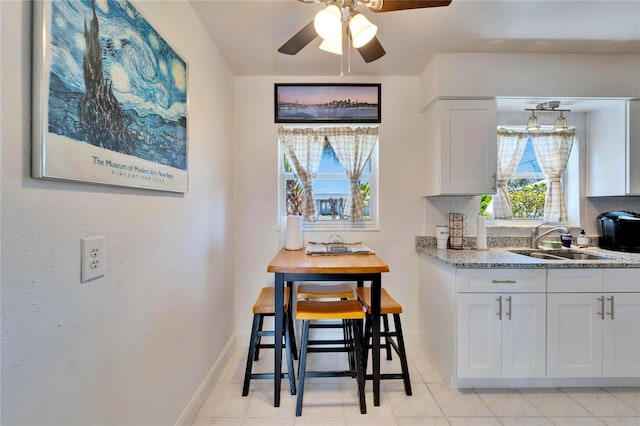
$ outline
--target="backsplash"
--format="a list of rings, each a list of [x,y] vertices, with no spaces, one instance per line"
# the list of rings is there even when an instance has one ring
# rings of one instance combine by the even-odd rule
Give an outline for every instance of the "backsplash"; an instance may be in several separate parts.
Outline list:
[[[530,237],[487,237],[487,248],[503,248],[526,247],[530,247],[531,239]],[[431,248],[436,248],[436,236],[415,236],[415,244],[416,250]],[[475,237],[465,237],[463,240],[463,245],[464,249],[470,249],[475,247],[476,239]],[[589,237],[589,247],[598,247],[598,236],[593,237]],[[573,238],[574,243],[571,247],[575,247],[576,234]],[[544,240],[553,239],[553,237],[549,238],[544,238]]]
[[[443,196],[439,197],[425,197],[425,213],[424,236],[435,236],[435,225],[448,225],[449,212],[459,212],[466,215],[464,234],[466,240],[476,235],[476,215],[478,214],[480,201],[478,196]],[[600,197],[583,199],[581,204],[583,212],[580,226],[571,227],[574,238],[583,228],[589,237],[597,239],[598,232],[596,222],[598,215],[604,212],[618,210],[640,212],[640,196],[628,196],[624,197]],[[487,225],[487,232],[488,246],[492,248],[491,241],[492,237],[505,238],[516,237],[529,239],[531,226],[497,226],[489,221]],[[520,245],[511,245],[515,248]],[[465,247],[470,243],[465,242]],[[500,247],[499,244],[492,247]],[[471,245],[475,244],[475,237],[474,241]]]

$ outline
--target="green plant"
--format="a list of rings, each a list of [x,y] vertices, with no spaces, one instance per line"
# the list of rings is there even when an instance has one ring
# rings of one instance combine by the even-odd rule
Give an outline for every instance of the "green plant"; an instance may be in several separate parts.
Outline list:
[[[298,180],[288,180],[286,183],[286,209],[287,215],[300,215],[304,214],[305,191],[303,187]]]
[[[369,182],[364,182],[366,183],[360,183],[360,193],[363,207],[367,207],[370,201],[370,194],[371,188]]]
[[[531,179],[511,179],[508,183],[508,190],[510,195],[513,218],[540,218],[544,216],[544,207],[547,185],[545,180],[540,181]]]
[[[490,218],[490,214],[486,212],[486,210],[493,198],[493,194],[486,194],[480,196],[480,215]]]

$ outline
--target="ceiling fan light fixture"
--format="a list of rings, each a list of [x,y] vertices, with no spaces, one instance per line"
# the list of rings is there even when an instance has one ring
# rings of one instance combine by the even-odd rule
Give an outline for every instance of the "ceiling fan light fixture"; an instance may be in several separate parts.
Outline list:
[[[343,54],[342,37],[341,35],[337,37],[332,39],[324,39],[319,47],[320,49],[334,54],[341,55]]]
[[[330,5],[317,13],[314,19],[314,28],[320,37],[326,40],[334,39],[340,36],[342,32],[342,13],[339,7],[335,5]]]
[[[363,15],[359,13],[354,13],[349,20],[349,30],[351,35],[353,47],[359,48],[370,42],[375,36],[377,32],[377,26],[373,24]]]

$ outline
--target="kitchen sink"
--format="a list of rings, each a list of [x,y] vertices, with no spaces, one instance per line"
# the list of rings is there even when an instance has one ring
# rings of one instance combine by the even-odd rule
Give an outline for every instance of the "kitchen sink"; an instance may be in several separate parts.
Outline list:
[[[516,250],[509,250],[511,253],[518,254],[534,258],[550,260],[579,260],[583,261],[596,260],[612,260],[608,257],[570,250],[547,250],[525,249],[520,249]]]

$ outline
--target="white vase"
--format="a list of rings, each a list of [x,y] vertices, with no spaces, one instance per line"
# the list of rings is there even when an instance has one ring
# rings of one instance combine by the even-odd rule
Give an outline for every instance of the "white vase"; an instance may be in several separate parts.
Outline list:
[[[304,248],[303,229],[303,217],[298,215],[287,215],[286,232],[285,249],[290,250],[298,250]]]

